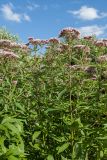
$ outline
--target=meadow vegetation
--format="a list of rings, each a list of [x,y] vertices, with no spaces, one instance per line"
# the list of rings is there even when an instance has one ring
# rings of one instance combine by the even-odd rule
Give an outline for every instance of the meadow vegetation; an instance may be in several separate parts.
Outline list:
[[[98,40],[93,36],[88,36],[80,38],[80,34],[77,30],[70,28],[65,28],[59,33],[58,38],[51,38],[47,40],[33,39],[35,38],[30,37],[27,44],[21,44],[16,36],[1,28],[0,31],[0,159],[5,160],[107,160],[107,39]],[[44,54],[41,54],[41,48],[44,48]]]

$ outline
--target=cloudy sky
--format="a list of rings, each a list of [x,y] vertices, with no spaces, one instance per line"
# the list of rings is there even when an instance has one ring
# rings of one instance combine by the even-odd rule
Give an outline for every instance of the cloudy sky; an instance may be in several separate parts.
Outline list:
[[[81,35],[88,35],[95,34],[99,38],[107,38],[107,0],[0,0],[0,26],[4,26],[10,31],[15,34],[18,34],[24,42],[27,42],[27,38],[30,37],[45,39],[52,37],[57,37],[59,32],[62,28],[71,27],[78,29],[81,33]]]

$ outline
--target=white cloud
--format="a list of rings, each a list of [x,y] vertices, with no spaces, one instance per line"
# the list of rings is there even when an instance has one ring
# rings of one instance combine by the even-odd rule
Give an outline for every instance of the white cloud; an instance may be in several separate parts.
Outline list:
[[[23,15],[24,19],[25,20],[30,22],[31,20],[31,18],[26,14]]]
[[[27,6],[27,10],[28,8],[31,12],[32,11],[40,7],[40,5],[36,4],[29,3]]]
[[[0,11],[1,11],[3,16],[4,16],[4,18],[10,21],[19,22],[23,21],[21,20],[30,21],[31,20],[29,16],[26,14],[13,12],[15,11],[13,10],[14,8],[13,4],[9,3],[10,4],[6,4],[2,5]]]
[[[21,15],[17,13],[13,12],[12,7],[13,6],[9,4],[6,4],[2,5],[2,6],[1,10],[3,14],[3,15],[5,18],[6,19],[11,21],[20,22],[21,20]]]
[[[82,36],[86,36],[91,35],[101,36],[105,34],[105,30],[107,29],[107,25],[103,27],[101,25],[101,27],[97,25],[93,25],[91,26],[84,26],[77,29],[80,31],[80,32]]]
[[[93,20],[98,18],[102,18],[107,16],[107,13],[101,12],[100,14],[98,10],[92,7],[82,6],[79,10],[71,11],[73,10],[68,10],[67,12],[72,14],[76,16],[81,19],[86,20]]]

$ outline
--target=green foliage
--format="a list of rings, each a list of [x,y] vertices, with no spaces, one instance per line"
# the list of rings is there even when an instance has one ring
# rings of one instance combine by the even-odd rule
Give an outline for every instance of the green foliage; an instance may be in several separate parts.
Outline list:
[[[8,32],[6,28],[2,27],[0,27],[0,39],[5,39],[14,41],[18,41],[19,40],[18,36],[13,35],[9,32]]]
[[[99,63],[96,59],[101,55],[106,54],[107,48],[94,46],[92,43],[82,39],[78,39],[71,42],[63,41],[63,43],[67,44],[69,48],[61,53],[57,50],[56,44],[49,44],[50,48],[47,49],[43,57],[37,56],[35,51],[34,56],[26,55],[19,50],[17,52],[20,57],[19,59],[13,59],[0,57],[0,159],[7,160],[107,160],[107,62]],[[79,52],[72,47],[76,44],[85,44],[91,48],[90,53],[85,53],[80,50]],[[9,34],[0,32],[0,38],[16,40]]]

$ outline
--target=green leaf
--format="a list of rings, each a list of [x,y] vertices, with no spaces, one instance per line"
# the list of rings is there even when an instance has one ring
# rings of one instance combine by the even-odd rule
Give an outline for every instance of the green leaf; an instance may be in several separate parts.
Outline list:
[[[6,138],[4,137],[0,137],[0,148],[2,149],[3,153],[6,153],[7,150],[4,144],[4,142]]]
[[[67,158],[66,158],[61,155],[61,160],[67,160]]]
[[[104,154],[104,152],[102,151],[100,151],[100,158],[103,158]]]
[[[13,134],[19,134],[19,130],[16,126],[12,124],[7,122],[5,125],[10,131],[11,129],[11,134],[15,135]]]
[[[54,157],[52,155],[48,155],[47,160],[54,160]]]
[[[103,140],[107,140],[107,136],[103,136],[105,137],[99,137],[96,139]]]
[[[58,150],[57,154],[59,154],[64,151],[69,147],[70,143],[65,143],[61,146],[58,146],[56,149]]]
[[[41,131],[35,131],[32,137],[32,141],[34,141],[37,137],[38,139],[38,137],[41,133]]]
[[[11,156],[8,157],[8,160],[19,160],[19,158],[15,158],[17,157],[11,155]]]
[[[58,95],[57,99],[60,100],[63,95],[67,90],[66,87],[65,89],[61,91]]]
[[[21,104],[17,102],[16,104],[15,102],[16,107],[20,110],[24,112],[25,110],[24,106]]]
[[[65,142],[66,141],[65,137],[51,137],[58,142]]]
[[[33,146],[36,150],[40,150],[39,144],[34,144],[34,146]]]
[[[73,122],[71,126],[73,129],[77,129],[83,127],[83,123],[82,125],[80,118],[77,119]]]

